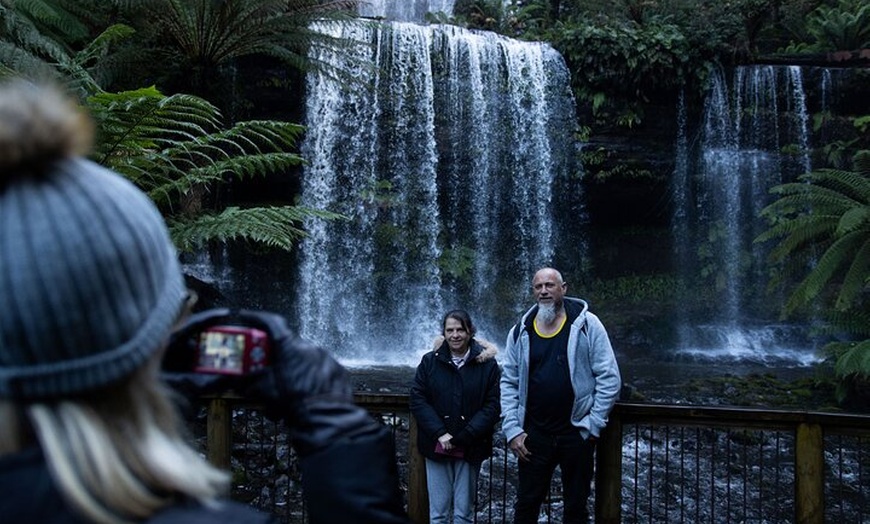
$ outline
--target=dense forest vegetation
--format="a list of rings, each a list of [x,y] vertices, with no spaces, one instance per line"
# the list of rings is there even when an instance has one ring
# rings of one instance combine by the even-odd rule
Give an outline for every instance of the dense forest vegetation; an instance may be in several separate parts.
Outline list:
[[[232,241],[290,250],[305,232],[300,228],[304,217],[337,218],[328,210],[292,206],[294,182],[285,196],[247,201],[257,180],[294,177],[300,173],[301,103],[288,106],[273,102],[304,99],[304,73],[317,68],[340,79],[342,74],[307,58],[312,45],[341,49],[360,44],[329,37],[313,29],[312,21],[328,19],[338,23],[353,23],[357,0],[0,0],[0,77],[22,76],[32,80],[55,82],[80,99],[98,123],[98,142],[93,159],[127,176],[150,194],[164,212],[180,250],[192,250],[209,242]],[[870,4],[861,0],[574,0],[457,0],[453,16],[434,15],[430,21],[496,32],[513,38],[549,42],[562,53],[569,67],[578,110],[578,140],[591,141],[610,134],[648,133],[661,107],[673,108],[679,96],[700,99],[713,68],[756,63],[818,64],[867,68],[870,63]],[[829,345],[844,396],[858,379],[870,377],[870,114],[863,112],[836,117],[847,132],[818,147],[819,168],[798,181],[775,188],[778,200],[764,211],[772,227],[758,239],[776,243],[771,263],[784,270],[780,283],[791,295],[782,314],[791,315],[813,303],[825,304],[831,332],[840,334],[839,342]],[[589,185],[604,180],[627,188],[659,175],[594,148],[583,153]],[[824,126],[834,115],[814,114],[814,126]]]

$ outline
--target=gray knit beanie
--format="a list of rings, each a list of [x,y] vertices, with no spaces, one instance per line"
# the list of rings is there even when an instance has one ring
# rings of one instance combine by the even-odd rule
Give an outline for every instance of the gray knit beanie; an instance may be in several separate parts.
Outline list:
[[[0,397],[25,401],[68,396],[92,391],[121,380],[143,365],[165,342],[183,306],[187,291],[175,252],[162,217],[150,199],[123,177],[81,157],[82,136],[89,137],[90,125],[80,112],[54,91],[18,82],[0,86]]]

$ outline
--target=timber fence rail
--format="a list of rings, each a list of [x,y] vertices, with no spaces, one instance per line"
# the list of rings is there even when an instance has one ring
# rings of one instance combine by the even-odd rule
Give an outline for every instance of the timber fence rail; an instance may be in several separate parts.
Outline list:
[[[611,415],[609,424],[599,440],[593,501],[596,524],[672,523],[863,524],[870,522],[870,416],[817,412],[629,403],[619,402]],[[297,467],[284,425],[266,420],[255,406],[238,397],[206,398],[200,431],[210,461],[233,472],[234,497],[273,513],[281,523],[307,522]],[[416,450],[416,425],[408,410],[407,394],[373,394],[356,394],[356,402],[393,429],[401,478],[409,515],[415,524],[429,523],[424,461]],[[503,439],[496,438],[493,457],[484,463],[480,477],[475,521],[510,523],[516,484],[516,459],[506,451]],[[562,522],[559,472],[541,518],[554,523]]]

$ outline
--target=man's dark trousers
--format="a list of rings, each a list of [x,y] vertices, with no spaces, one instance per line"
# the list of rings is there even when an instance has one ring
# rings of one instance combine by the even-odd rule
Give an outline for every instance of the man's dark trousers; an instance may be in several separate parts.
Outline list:
[[[518,471],[519,484],[513,524],[537,524],[541,506],[550,488],[550,483],[556,466],[560,466],[564,501],[563,524],[587,524],[589,519],[587,503],[590,494],[594,471],[594,457],[595,443],[583,439],[578,433],[562,436],[545,435],[530,429],[525,444],[531,454],[529,462],[519,460]]]

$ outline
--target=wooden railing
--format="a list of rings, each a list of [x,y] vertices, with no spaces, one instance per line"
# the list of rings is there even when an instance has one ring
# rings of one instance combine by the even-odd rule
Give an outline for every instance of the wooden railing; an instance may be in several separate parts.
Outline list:
[[[596,498],[596,523],[616,524],[621,522],[621,496],[623,445],[623,428],[629,424],[644,425],[765,430],[785,431],[794,434],[794,523],[799,524],[824,524],[825,489],[823,472],[825,448],[823,435],[843,434],[870,437],[870,416],[812,412],[755,409],[618,403],[598,446],[597,455]]]
[[[625,492],[623,467],[626,439],[630,438],[630,427],[661,428],[719,428],[727,431],[770,430],[784,433],[793,439],[793,453],[789,448],[789,477],[793,468],[794,493],[792,498],[795,524],[822,524],[825,520],[825,435],[850,435],[859,437],[858,446],[870,443],[870,416],[827,413],[736,408],[619,403],[611,414],[609,424],[598,442],[595,490],[595,522],[601,524],[617,524],[623,522],[623,496]],[[388,414],[406,417],[409,422],[407,444],[407,499],[409,516],[414,523],[428,523],[428,504],[425,475],[425,462],[416,450],[416,423],[408,414],[408,396],[400,394],[356,394],[356,402],[373,413],[380,415]],[[213,463],[225,468],[230,467],[232,408],[244,399],[223,397],[208,399],[207,436],[207,455]],[[870,461],[864,451],[859,460],[869,460],[858,467],[870,472]],[[860,514],[870,517],[870,509],[859,508]],[[862,496],[870,487],[861,485],[858,489]],[[648,516],[649,522],[655,521],[654,516]],[[505,458],[505,470],[510,469]]]

